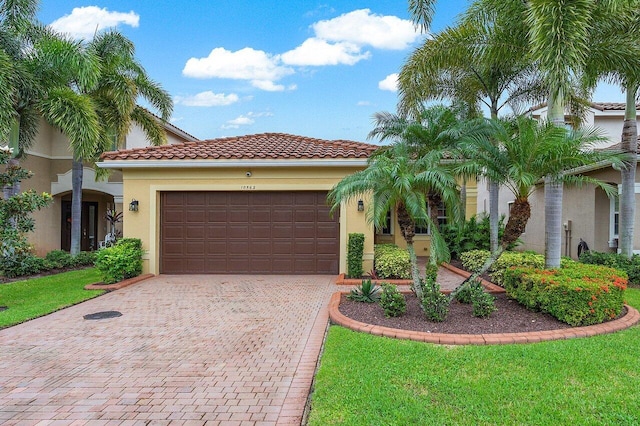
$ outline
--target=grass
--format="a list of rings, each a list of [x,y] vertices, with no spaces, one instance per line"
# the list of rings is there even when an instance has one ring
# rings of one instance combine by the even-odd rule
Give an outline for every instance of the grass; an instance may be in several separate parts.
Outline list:
[[[35,318],[45,315],[103,294],[105,290],[84,290],[85,285],[101,281],[99,273],[95,268],[90,268],[62,273],[43,277],[24,280],[0,285],[0,306],[7,306],[9,309],[0,312],[0,328],[11,326]]]
[[[617,333],[586,338],[521,345],[487,346],[444,346],[384,338],[355,332],[333,325],[329,332],[316,381],[308,425],[452,425],[483,425],[506,424],[535,425],[595,425],[610,424],[623,425],[640,424],[640,325]],[[626,296],[627,304],[640,308],[640,289],[628,289]]]

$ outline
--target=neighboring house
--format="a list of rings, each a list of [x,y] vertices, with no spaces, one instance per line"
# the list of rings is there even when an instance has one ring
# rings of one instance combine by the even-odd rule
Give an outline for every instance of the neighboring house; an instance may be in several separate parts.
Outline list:
[[[563,255],[577,258],[577,248],[581,238],[587,243],[590,249],[604,252],[617,250],[618,240],[618,206],[617,199],[609,199],[603,191],[591,185],[580,187],[565,187],[563,197],[563,226],[562,235]],[[625,105],[621,103],[592,103],[585,116],[583,126],[587,128],[599,128],[610,141],[599,148],[616,148],[620,142],[624,118]],[[529,198],[531,209],[531,217],[521,238],[522,244],[519,249],[544,253],[545,230],[544,225],[544,185],[540,184]],[[609,165],[591,165],[572,172],[578,172],[589,175],[615,185],[619,185],[621,181],[620,172]],[[487,181],[480,178],[478,185],[478,214],[488,214],[489,207]],[[508,217],[510,207],[514,200],[513,195],[505,188],[501,188],[499,198],[500,214]],[[537,119],[546,119],[547,107],[543,104],[530,110],[528,114]],[[634,251],[640,252],[640,232],[636,232],[634,238]],[[637,171],[636,204],[640,201],[640,171]],[[637,209],[636,222],[640,225],[640,209]]]
[[[21,161],[22,167],[33,172],[34,176],[22,182],[21,186],[23,190],[34,189],[38,192],[47,192],[53,196],[53,203],[47,208],[35,213],[36,230],[28,236],[37,253],[42,256],[54,249],[70,250],[71,220],[71,192],[72,188],[71,175],[72,155],[68,138],[59,131],[42,121],[36,138],[25,159]],[[81,237],[81,250],[96,250],[109,231],[104,217],[107,209],[123,210],[123,189],[121,173],[115,172],[105,180],[96,180],[96,174],[91,164],[85,164],[83,175],[83,207]],[[198,140],[195,137],[168,123],[163,123],[170,144]],[[131,148],[143,147],[150,144],[140,127],[133,126],[126,140],[126,147]]]
[[[277,133],[267,133],[105,153],[99,167],[122,172],[125,203],[137,201],[138,211],[124,210],[124,236],[140,238],[147,253],[144,262],[144,272],[172,274],[177,273],[335,274],[346,272],[346,250],[348,233],[365,234],[364,268],[369,271],[373,266],[374,229],[367,222],[365,212],[369,199],[343,205],[331,215],[326,200],[327,193],[345,176],[365,168],[370,154],[379,146],[344,140],[330,141]],[[398,241],[399,233],[391,226],[389,238]]]

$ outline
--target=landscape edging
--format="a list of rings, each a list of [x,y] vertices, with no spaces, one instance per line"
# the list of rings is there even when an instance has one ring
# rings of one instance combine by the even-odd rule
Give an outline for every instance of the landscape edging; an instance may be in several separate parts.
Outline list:
[[[144,274],[112,284],[105,284],[95,283],[87,285],[84,288],[87,290],[115,290],[123,288],[137,283],[144,280],[151,278],[155,276],[154,274]]]

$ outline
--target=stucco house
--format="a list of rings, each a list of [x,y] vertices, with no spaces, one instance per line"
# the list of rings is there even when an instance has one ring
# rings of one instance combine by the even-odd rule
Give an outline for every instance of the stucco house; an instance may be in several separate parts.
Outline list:
[[[577,247],[581,239],[587,243],[590,249],[603,252],[616,251],[618,242],[618,199],[608,198],[602,190],[591,185],[580,187],[565,187],[563,195],[563,206],[562,255],[577,258],[578,252]],[[591,128],[598,128],[610,141],[602,144],[600,148],[616,148],[620,142],[624,118],[625,105],[621,103],[592,103],[586,113],[583,126]],[[540,184],[529,198],[532,213],[524,234],[521,236],[522,244],[519,249],[544,253],[545,226],[544,215],[544,185]],[[600,179],[613,185],[619,185],[621,181],[620,172],[605,164],[594,164],[569,172],[585,174]],[[478,214],[488,214],[489,205],[487,181],[480,178],[478,185]],[[500,214],[508,217],[510,207],[514,200],[513,195],[504,188],[500,188]],[[531,109],[529,113],[534,119],[546,119],[547,106],[543,104]],[[640,252],[640,233],[636,232],[634,238],[634,251]],[[640,180],[636,184],[636,206],[640,200]],[[640,227],[640,210],[637,209],[635,221]],[[640,179],[638,171],[636,177]]]
[[[378,236],[389,242],[402,242],[391,215],[390,224],[384,235],[376,236],[373,227],[367,223],[365,212],[369,199],[357,200],[351,204],[344,204],[332,215],[326,201],[327,192],[345,176],[365,168],[370,155],[379,146],[364,143],[341,140],[331,141],[278,133],[259,134],[109,152],[103,155],[99,167],[117,171],[122,174],[124,203],[137,202],[137,211],[124,210],[124,235],[141,239],[147,254],[144,260],[144,271],[156,274],[201,273],[314,274],[336,274],[345,272],[348,233],[363,233],[365,237],[364,269],[373,268],[373,246]],[[418,244],[423,255],[428,255],[428,235],[423,235]]]
[[[72,187],[71,175],[72,155],[68,138],[59,130],[49,125],[42,120],[36,137],[25,158],[21,163],[22,167],[33,172],[35,176],[22,182],[22,190],[33,189],[37,191],[50,193],[53,197],[53,203],[47,208],[35,213],[36,229],[34,233],[29,234],[29,240],[40,257],[55,249],[69,250],[70,244],[71,191]],[[86,164],[83,171],[83,195],[81,241],[81,250],[95,250],[108,232],[107,222],[104,217],[107,209],[123,210],[123,193],[122,174],[116,171],[106,180],[97,180],[95,171],[91,164]],[[163,124],[169,144],[199,140],[169,123],[163,123],[158,119]],[[126,139],[126,148],[137,148],[150,145],[141,128],[133,126]]]

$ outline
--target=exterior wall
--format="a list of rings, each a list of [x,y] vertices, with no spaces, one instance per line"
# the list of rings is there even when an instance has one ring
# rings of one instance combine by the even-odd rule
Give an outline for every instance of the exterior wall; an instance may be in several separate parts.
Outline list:
[[[124,190],[124,201],[125,207],[132,198],[139,201],[139,212],[124,211],[123,232],[126,237],[140,238],[147,253],[144,259],[144,271],[159,274],[159,264],[160,193],[164,191],[246,191],[329,190],[345,176],[359,170],[354,168],[293,167],[279,168],[274,167],[258,168],[247,166],[247,168],[179,169],[127,169],[123,170]],[[362,212],[358,212],[356,203],[341,205],[340,214],[340,272],[346,272],[346,249],[348,233],[359,232],[365,234],[365,271],[372,268],[374,234],[372,227],[368,225]],[[245,173],[250,168],[252,175],[249,179]]]

